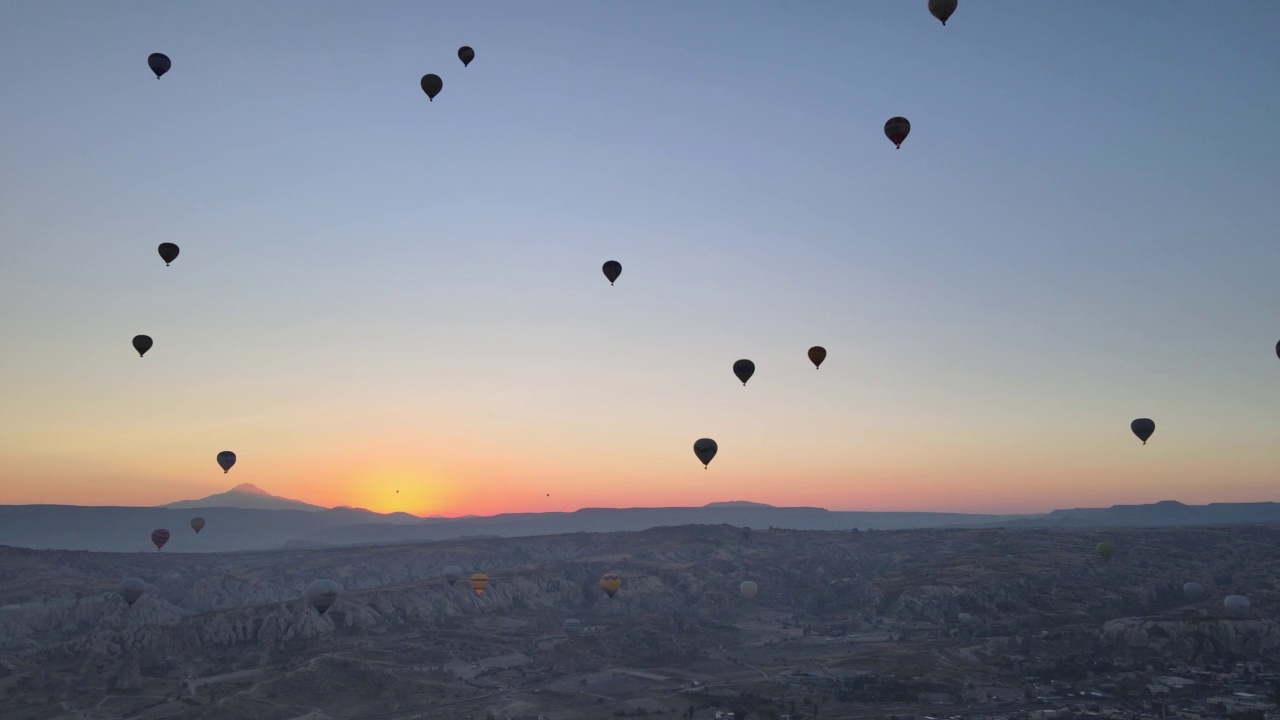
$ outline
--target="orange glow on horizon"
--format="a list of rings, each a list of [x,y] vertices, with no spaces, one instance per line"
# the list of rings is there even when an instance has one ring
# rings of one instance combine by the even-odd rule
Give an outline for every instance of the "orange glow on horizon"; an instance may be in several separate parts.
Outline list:
[[[445,513],[453,501],[452,483],[442,477],[441,473],[406,464],[379,466],[369,471],[357,474],[347,487],[341,489],[338,494],[343,499],[334,505],[350,505],[385,514],[403,512],[423,517]]]

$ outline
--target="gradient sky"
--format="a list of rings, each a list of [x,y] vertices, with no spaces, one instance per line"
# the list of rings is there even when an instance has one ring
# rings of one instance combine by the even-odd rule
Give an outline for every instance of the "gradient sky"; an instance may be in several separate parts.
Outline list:
[[[1280,286],[1279,3],[965,0],[944,29],[918,0],[792,3],[727,0],[616,2],[26,2],[0,3],[0,502],[150,505],[219,492],[241,481],[312,503],[449,514],[697,504],[730,499],[839,508],[1013,512],[1174,499],[1190,502],[1280,500]],[[881,133],[885,119],[905,114],[913,131],[899,151]],[[704,472],[691,447],[703,435],[718,440],[721,452]],[[173,58],[173,71],[157,82],[145,62],[157,50]],[[427,71],[443,77],[444,91],[430,104],[417,83]],[[1127,429],[1142,415],[1158,423],[1146,448]],[[759,367],[746,389],[730,373],[741,356]],[[181,257],[167,269],[154,249],[165,240],[181,245]],[[614,288],[599,270],[608,258],[625,266]],[[241,458],[228,476],[213,461],[224,448]],[[814,343],[830,350],[819,372],[804,357]],[[145,359],[129,346],[139,332],[156,339]],[[478,58],[465,70],[454,52],[469,43]]]

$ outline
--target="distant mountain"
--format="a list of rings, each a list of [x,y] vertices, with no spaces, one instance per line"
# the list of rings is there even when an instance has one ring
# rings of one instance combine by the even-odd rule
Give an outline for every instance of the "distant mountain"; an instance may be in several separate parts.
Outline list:
[[[245,483],[236,486],[228,491],[208,496],[202,499],[177,501],[161,506],[174,509],[221,507],[252,509],[325,511],[327,508],[273,495],[252,484]]]
[[[770,527],[819,530],[937,528],[981,525],[1024,517],[946,513],[833,512],[820,508],[789,508],[742,502],[714,503],[707,507],[633,508],[586,508],[574,512],[522,513],[451,518],[423,518],[404,513],[382,514],[351,507],[327,509],[271,495],[254,486],[239,486],[230,491],[199,500],[178,502],[155,508],[58,506],[54,505],[0,506],[0,544],[40,549],[155,552],[149,538],[152,529],[167,528],[172,534],[165,553],[254,550],[435,541],[466,537],[517,537],[579,532],[634,531],[666,526],[730,524],[763,530]],[[196,513],[208,522],[197,536],[188,523]]]
[[[951,513],[830,511],[822,508],[800,507],[778,507],[741,501],[697,507],[634,508],[584,508],[573,512],[513,513],[490,516],[444,519],[423,518],[421,522],[392,526],[381,523],[354,524],[313,533],[302,538],[344,545],[433,541],[468,536],[530,536],[576,532],[638,531],[658,527],[700,524],[727,524],[741,527],[819,530],[940,528],[986,525],[1028,517],[1024,515],[1009,516]]]
[[[636,531],[680,525],[729,525],[765,531],[772,528],[806,530],[891,530],[935,528],[1042,527],[1135,527],[1280,523],[1280,503],[1214,504],[1194,507],[1175,502],[1052,511],[1045,515],[984,515],[955,513],[831,511],[813,507],[779,507],[742,501],[719,502],[700,507],[632,508],[585,508],[574,512],[514,513],[478,517],[424,518],[404,513],[382,514],[351,507],[327,509],[271,495],[254,486],[239,486],[228,492],[195,501],[183,501],[160,507],[0,506],[0,544],[40,549],[156,552],[148,539],[153,528],[167,528],[173,533],[164,553],[205,552],[429,542],[469,537],[519,537],[581,532]],[[208,523],[198,535],[189,528],[190,519],[199,513]],[[230,502],[258,502],[285,509],[233,506]]]
[[[1206,505],[1187,505],[1171,499],[1151,504],[1137,505],[1115,505],[1108,508],[1091,508],[1059,509],[1042,516],[998,523],[1008,527],[1141,527],[1258,524],[1280,523],[1280,503],[1270,502],[1246,503],[1213,503]]]

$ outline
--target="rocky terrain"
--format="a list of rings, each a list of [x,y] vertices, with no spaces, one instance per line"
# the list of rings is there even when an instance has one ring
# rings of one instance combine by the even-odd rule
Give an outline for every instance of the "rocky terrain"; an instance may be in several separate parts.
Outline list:
[[[877,531],[799,531],[708,525],[657,528],[641,532],[562,535],[315,550],[199,554],[42,551],[0,547],[0,718],[314,718],[513,717],[541,712],[552,719],[671,713],[714,707],[764,717],[792,711],[827,717],[909,717],[922,702],[1007,703],[1027,700],[1026,676],[1095,678],[1130,667],[1155,671],[1174,661],[1205,666],[1238,661],[1272,662],[1280,649],[1280,630],[1270,612],[1276,606],[1279,527],[1099,530],[981,529]],[[343,588],[335,605],[321,617],[304,598],[308,582],[329,577]],[[126,576],[144,579],[147,591],[130,609],[114,590]],[[599,576],[610,569],[622,575],[622,588],[612,600],[600,590]],[[1229,594],[1245,594],[1253,604],[1244,614],[1227,614],[1221,601]],[[1191,579],[1208,587],[1208,598],[1190,603],[1181,589]],[[466,583],[471,572],[487,573],[492,583],[479,598]],[[1093,548],[1104,539],[1116,543],[1116,556],[1104,564]],[[566,638],[561,625],[567,617],[582,620],[584,633]],[[449,564],[464,568],[464,578],[450,587],[442,573]],[[750,578],[760,589],[750,601],[739,594],[739,584]],[[820,712],[803,703],[826,697]]]

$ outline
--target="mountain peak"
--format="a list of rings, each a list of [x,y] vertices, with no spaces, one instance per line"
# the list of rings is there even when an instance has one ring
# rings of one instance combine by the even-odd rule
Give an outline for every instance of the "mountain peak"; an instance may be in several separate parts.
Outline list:
[[[227,491],[195,500],[186,500],[170,503],[162,507],[178,509],[204,507],[227,507],[247,509],[285,509],[315,511],[324,511],[328,508],[274,495],[250,483],[242,483]]]

